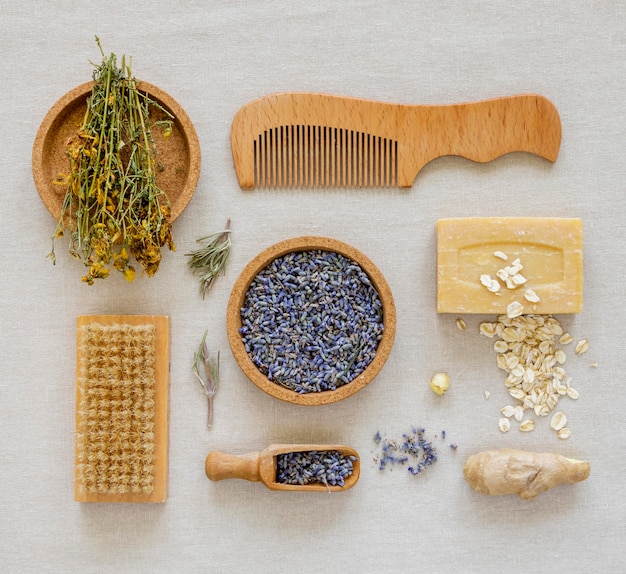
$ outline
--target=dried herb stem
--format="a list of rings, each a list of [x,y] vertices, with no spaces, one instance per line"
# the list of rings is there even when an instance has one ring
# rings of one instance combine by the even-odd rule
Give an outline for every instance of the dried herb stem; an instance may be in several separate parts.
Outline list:
[[[231,248],[231,231],[230,227],[231,221],[229,217],[224,230],[196,240],[199,242],[207,242],[204,246],[185,255],[189,257],[188,264],[194,273],[198,273],[200,284],[200,292],[203,298],[210,290],[220,272],[224,272]]]
[[[193,372],[200,383],[207,397],[208,414],[207,423],[208,429],[211,429],[213,424],[213,398],[217,390],[219,382],[219,365],[220,355],[219,350],[216,359],[209,357],[209,351],[206,339],[208,331],[205,331],[203,338],[194,355]]]

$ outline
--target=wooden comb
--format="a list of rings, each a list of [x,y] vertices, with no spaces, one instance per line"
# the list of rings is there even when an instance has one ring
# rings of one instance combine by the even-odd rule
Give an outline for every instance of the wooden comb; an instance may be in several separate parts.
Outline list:
[[[553,162],[557,159],[561,137],[560,118],[554,105],[543,96],[527,94],[453,105],[402,105],[338,96],[308,93],[279,93],[261,98],[242,107],[234,117],[231,132],[231,145],[235,167],[241,188],[310,187],[410,187],[421,168],[433,159],[448,155],[461,156],[477,162],[488,162],[507,153],[518,151],[530,152]]]

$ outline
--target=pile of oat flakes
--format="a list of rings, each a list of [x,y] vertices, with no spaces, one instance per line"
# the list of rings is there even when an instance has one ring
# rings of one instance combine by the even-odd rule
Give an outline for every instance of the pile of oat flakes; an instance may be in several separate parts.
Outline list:
[[[555,410],[560,398],[566,395],[575,401],[579,395],[577,390],[571,386],[571,377],[567,376],[563,366],[566,361],[566,352],[556,344],[567,345],[573,341],[573,337],[563,329],[556,317],[540,315],[524,315],[513,317],[502,315],[494,322],[483,322],[480,326],[480,333],[489,338],[497,338],[494,344],[494,349],[497,353],[497,366],[507,373],[505,384],[511,397],[517,400],[517,404],[504,406],[501,410],[502,417],[499,421],[499,428],[503,432],[510,430],[512,418],[520,423],[519,429],[524,432],[532,431],[535,426],[534,419],[526,417],[527,411],[533,411],[535,416],[547,416]],[[555,411],[552,417],[551,426],[562,440],[570,437],[571,432],[566,425],[567,419],[563,411]],[[588,349],[589,343],[583,339],[576,344],[575,353],[581,355]]]
[[[502,416],[498,422],[501,432],[508,432],[511,427],[511,419],[518,421],[520,431],[529,432],[535,428],[535,421],[526,414],[530,411],[539,418],[552,414],[551,427],[560,439],[568,439],[572,433],[567,426],[567,416],[561,411],[555,411],[561,397],[565,396],[577,400],[580,393],[571,385],[572,378],[567,376],[563,366],[566,361],[566,352],[560,347],[573,343],[572,335],[564,331],[558,320],[551,315],[525,314],[523,305],[517,300],[507,306],[507,314],[499,316],[494,322],[483,322],[480,326],[480,333],[489,338],[497,338],[493,347],[497,354],[497,366],[506,372],[505,386],[516,404],[508,404],[501,409]],[[527,284],[527,278],[521,274],[523,266],[519,258],[498,270],[495,278],[485,274],[480,277],[481,284],[490,292],[498,296],[502,287],[513,290]],[[523,300],[533,303],[541,301],[539,296],[534,290],[524,287]],[[580,355],[587,351],[589,344],[585,338],[575,345],[575,354]],[[500,251],[495,251],[493,256],[508,262],[508,256]],[[460,318],[455,322],[460,329],[465,329],[465,322]]]

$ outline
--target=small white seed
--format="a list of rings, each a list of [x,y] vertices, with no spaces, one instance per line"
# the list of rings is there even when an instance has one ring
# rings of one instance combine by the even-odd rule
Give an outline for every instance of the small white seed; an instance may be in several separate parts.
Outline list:
[[[480,334],[489,338],[493,338],[495,335],[495,324],[486,322],[480,324],[479,329]]]
[[[508,347],[507,343],[501,340],[499,340],[494,343],[494,350],[499,353],[505,353],[508,351]]]
[[[571,387],[567,387],[567,391],[566,392],[569,397],[574,400],[576,400],[579,398],[579,394],[577,390]]]
[[[510,275],[514,275],[518,273],[524,268],[519,258],[516,258],[512,263],[512,264],[508,269]]]
[[[504,252],[500,251],[496,251],[492,254],[496,257],[502,260],[507,261],[508,259],[508,257]]]
[[[448,390],[450,383],[450,377],[448,373],[437,373],[431,378],[430,382],[430,386],[433,391],[438,395],[442,395]]]
[[[496,358],[496,364],[499,369],[506,370],[508,369],[506,363],[506,359],[505,355],[501,354],[498,354]]]
[[[511,277],[512,281],[515,286],[518,286],[523,284],[527,282],[527,280],[522,274],[518,273]]]
[[[528,383],[532,384],[535,381],[536,375],[535,371],[531,368],[526,368],[523,375],[523,380]]]
[[[585,353],[588,349],[589,348],[589,344],[588,340],[584,339],[578,341],[575,348],[575,352],[577,355],[581,355]]]
[[[526,371],[526,370],[523,365],[519,364],[512,369],[511,370],[511,374],[516,377],[518,377],[521,379],[523,378]]]
[[[503,281],[506,282],[510,277],[509,270],[508,272],[509,267],[508,266],[506,267],[501,269],[496,272],[496,276]]]
[[[523,314],[524,310],[523,306],[517,301],[512,301],[507,307],[507,316],[510,318],[515,318],[520,316]]]
[[[524,409],[522,405],[517,405],[514,407],[514,411],[513,415],[516,421],[521,422],[523,418],[524,414]]]
[[[571,436],[571,432],[569,428],[565,427],[564,427],[557,432],[557,436],[558,438],[563,440],[567,439]]]
[[[464,330],[466,329],[466,325],[465,321],[461,318],[457,318],[456,321],[456,325],[460,330]]]
[[[567,345],[573,341],[573,337],[570,333],[566,332],[561,335],[559,339],[559,343],[563,345]]]
[[[567,417],[562,411],[558,411],[552,416],[551,423],[551,428],[557,431],[561,430],[566,425],[567,421]]]
[[[511,370],[518,366],[520,360],[519,357],[511,353],[510,353],[506,355],[505,362],[506,367],[510,370]]]
[[[535,291],[531,289],[527,289],[524,294],[524,298],[528,301],[532,303],[538,303],[542,300],[540,298]]]
[[[511,405],[507,405],[503,407],[502,406],[501,413],[504,417],[508,418],[514,415],[515,411],[515,407]]]
[[[527,419],[520,424],[520,431],[525,432],[531,432],[535,427],[535,423],[532,419]]]
[[[504,433],[509,431],[510,429],[510,422],[508,418],[504,417],[501,417],[498,423],[499,430]]]
[[[500,285],[497,280],[493,279],[490,275],[486,274],[480,275],[480,280],[481,284],[487,288],[487,290],[493,293],[497,293],[500,289]]]

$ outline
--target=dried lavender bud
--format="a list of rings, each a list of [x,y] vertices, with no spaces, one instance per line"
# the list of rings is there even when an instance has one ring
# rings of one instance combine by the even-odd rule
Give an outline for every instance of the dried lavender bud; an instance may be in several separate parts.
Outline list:
[[[417,475],[437,461],[437,452],[430,441],[427,441],[424,435],[425,429],[420,429],[413,427],[411,433],[406,433],[402,435],[402,441],[384,440],[378,431],[374,438],[374,442],[381,447],[381,456],[376,459],[381,471],[391,465],[398,464],[403,466],[411,460],[411,465],[406,468],[412,474]]]
[[[313,483],[319,483],[329,486],[344,486],[345,479],[353,474],[353,462],[358,459],[354,456],[346,456],[338,451],[306,451],[302,452],[290,452],[277,455],[277,475],[276,482],[284,484],[303,485]]]
[[[384,329],[382,303],[368,276],[357,263],[338,253],[321,250],[310,250],[289,253],[274,260],[253,279],[247,292],[241,314],[242,325],[240,332],[246,351],[256,366],[269,380],[300,393],[321,392],[335,389],[352,381],[365,370],[374,358]]]

